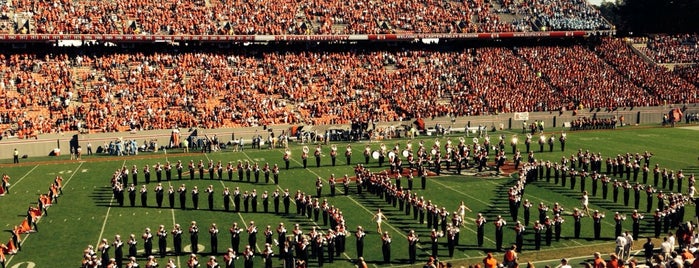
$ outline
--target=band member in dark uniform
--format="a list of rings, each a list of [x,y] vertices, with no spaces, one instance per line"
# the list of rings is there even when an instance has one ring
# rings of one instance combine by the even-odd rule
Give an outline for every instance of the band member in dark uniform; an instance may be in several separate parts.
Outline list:
[[[518,221],[515,226],[514,228],[515,234],[515,240],[516,250],[519,252],[521,252],[523,244],[523,239],[525,231],[526,228]]]
[[[240,234],[242,231],[242,229],[238,227],[237,223],[233,223],[232,227],[229,230],[229,231],[231,235],[231,247],[236,253],[239,248],[240,244]]]
[[[416,257],[417,245],[419,241],[419,239],[417,235],[414,230],[410,230],[410,231],[407,237],[408,243],[409,263],[413,265],[416,261]]]
[[[183,231],[180,226],[179,224],[175,224],[174,228],[171,232],[173,239],[174,252],[176,256],[178,256],[182,254],[182,235]]]
[[[190,180],[194,180],[195,176],[195,165],[193,161],[194,160],[190,160],[189,164],[188,165]]]
[[[198,227],[195,221],[192,221],[190,226],[189,229],[190,237],[191,249],[191,253],[193,254],[197,254],[198,252],[198,231],[199,233]]]
[[[535,248],[536,250],[540,250],[542,237],[541,233],[543,232],[545,228],[543,224],[540,224],[538,220],[536,222],[535,220],[533,227],[535,234],[534,243],[535,241]]]
[[[337,147],[336,145],[332,145],[331,148],[330,157],[331,155],[331,162],[332,166],[335,166],[336,164],[337,151]]]
[[[284,154],[283,156],[283,160],[285,164],[285,169],[288,170],[289,168],[291,153],[292,152],[288,149],[286,149]]]
[[[278,189],[273,192],[272,197],[273,201],[274,213],[277,214],[279,213],[279,208],[281,196]]]
[[[228,187],[225,187],[223,193],[223,202],[225,212],[230,210],[231,197],[229,196],[231,195],[230,191]]]
[[[138,185],[138,169],[136,165],[133,165],[132,170],[131,168],[132,178],[132,182],[134,185]]]
[[[209,210],[213,210],[214,204],[214,190],[212,185],[209,185],[205,191],[206,194],[207,192],[207,198]]]
[[[383,264],[388,264],[390,263],[391,251],[391,238],[388,232],[384,232],[384,233],[381,239],[382,239],[382,248],[383,260]]]
[[[191,193],[192,197],[193,207],[194,210],[198,210],[199,197],[199,193],[198,186],[195,185]]]
[[[210,237],[210,239],[211,253],[215,255],[218,253],[218,236],[219,230],[214,222],[211,226],[209,229]]]
[[[322,150],[320,145],[318,145],[314,153],[316,164],[317,167],[320,167],[321,160],[321,156]]]
[[[597,210],[595,210],[592,216],[593,220],[594,234],[594,238],[595,240],[599,240],[600,239],[601,227],[601,222],[605,215],[601,213]]]
[[[272,171],[274,182],[275,185],[278,185],[279,181],[279,168],[277,164],[274,164]]]
[[[478,213],[478,215],[475,221],[476,226],[477,230],[477,243],[478,247],[482,247],[483,246],[484,234],[484,229],[486,221],[485,217],[483,217],[481,213]]]
[[[497,219],[494,223],[495,227],[496,248],[497,252],[502,250],[503,236],[504,227],[506,224],[506,222],[499,214]]]
[[[361,226],[358,226],[355,235],[356,240],[356,244],[357,258],[361,258],[363,257],[364,245],[364,239],[366,235],[366,234]]]
[[[186,196],[187,192],[186,187],[183,183],[178,189],[179,198],[180,208],[184,210],[186,207]]]
[[[168,161],[167,161],[164,167],[166,177],[166,181],[171,181],[172,177],[172,166],[170,162]]]
[[[158,238],[158,242],[159,252],[161,258],[164,258],[166,254],[167,242],[167,238],[168,232],[165,228],[164,225],[160,225],[157,234]]]
[[[167,190],[167,198],[169,202],[168,203],[170,204],[170,208],[175,208],[175,189],[171,184],[170,186]]]
[[[129,198],[130,206],[133,207],[135,206],[136,192],[137,192],[136,188],[134,184],[131,184],[127,189]]]
[[[146,184],[149,184],[150,182],[150,172],[149,167],[150,166],[146,165],[144,167],[143,174],[144,172],[144,177]]]
[[[285,190],[282,196],[283,196],[284,213],[285,215],[289,214],[290,200],[291,199],[290,194],[288,189],[285,189]]]
[[[143,207],[147,207],[147,195],[148,191],[145,184],[143,184],[141,190],[140,189],[141,206]]]
[[[238,187],[237,186],[233,192],[233,197],[234,209],[236,213],[240,211],[241,193]],[[237,250],[236,252],[238,252]]]
[[[156,195],[156,199],[157,207],[161,209],[162,205],[164,197],[164,187],[163,189],[161,182],[160,184],[159,182],[154,191],[155,191]]]
[[[582,217],[584,217],[584,214],[581,212],[576,208],[575,208],[572,215],[574,220],[574,237],[577,238],[575,239],[580,238],[581,222]]]
[[[178,180],[182,180],[183,166],[183,165],[181,161],[182,160],[178,160],[177,165],[176,163],[176,168],[178,179]]]
[[[345,154],[346,160],[346,165],[351,165],[351,162],[352,150],[350,145],[347,145]]]
[[[308,146],[304,146],[302,150],[302,155],[301,155],[303,167],[304,169],[307,168],[307,161],[309,149]]]

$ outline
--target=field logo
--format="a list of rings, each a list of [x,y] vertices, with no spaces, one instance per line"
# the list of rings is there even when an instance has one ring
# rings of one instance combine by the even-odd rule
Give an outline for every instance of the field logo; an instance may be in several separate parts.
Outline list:
[[[32,262],[28,261],[30,262],[21,262],[16,264],[10,267],[13,268],[32,268],[36,267],[36,264]]]

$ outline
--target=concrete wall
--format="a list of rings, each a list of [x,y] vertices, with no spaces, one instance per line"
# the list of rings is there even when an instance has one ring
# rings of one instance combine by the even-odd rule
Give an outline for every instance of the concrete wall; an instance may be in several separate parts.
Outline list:
[[[0,159],[12,158],[14,148],[18,149],[20,155],[27,155],[31,157],[48,155],[56,148],[61,148],[61,154],[69,154],[71,143],[82,146],[85,154],[87,144],[91,143],[94,151],[98,147],[120,138],[127,140],[136,140],[139,144],[156,138],[159,145],[166,145],[169,141],[171,134],[171,130],[154,130],[140,132],[79,134],[75,133],[55,134],[47,134],[41,135],[36,139],[19,140],[15,138],[6,138],[0,141]],[[663,107],[648,107],[620,108],[616,111],[594,110],[583,110],[574,116],[570,110],[561,114],[557,112],[545,112],[529,113],[529,122],[536,120],[543,120],[546,128],[562,127],[565,122],[569,122],[581,116],[591,117],[595,115],[600,118],[618,117],[624,116],[626,124],[660,124],[664,114],[670,110],[670,106]],[[494,126],[499,129],[501,125],[506,129],[520,130],[523,122],[514,120],[513,113],[495,115],[462,117],[455,118],[453,125],[451,117],[443,117],[424,120],[428,128],[440,123],[444,127],[464,128],[468,123],[473,127],[480,125],[489,127]],[[259,134],[266,137],[269,130],[262,127],[248,127],[246,128],[222,129],[197,129],[199,136],[207,135],[210,137],[216,134],[221,142],[227,142],[233,139],[245,138],[247,145],[253,136]],[[304,126],[305,130],[317,131],[321,133],[330,128],[350,129],[349,125]],[[377,127],[409,125],[413,121],[404,121],[402,122],[380,122]],[[282,131],[288,131],[291,125],[275,125],[270,127],[277,137]],[[695,104],[687,105],[687,111],[691,113],[699,112],[699,106]],[[180,129],[182,138],[186,138],[192,133],[193,129]],[[673,107],[682,107],[677,105]]]

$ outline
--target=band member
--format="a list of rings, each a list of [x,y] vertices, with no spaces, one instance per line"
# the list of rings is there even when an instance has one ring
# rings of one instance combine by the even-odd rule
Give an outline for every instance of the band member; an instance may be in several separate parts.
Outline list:
[[[153,236],[151,232],[150,228],[146,228],[144,233],[142,234],[142,238],[144,241],[144,248],[145,256],[151,256],[152,254],[152,242]]]
[[[166,254],[167,242],[167,238],[168,232],[165,228],[164,225],[160,225],[157,234],[158,238],[158,242],[159,252],[161,258],[164,258]]]
[[[291,151],[287,148],[283,156],[283,160],[285,164],[285,169],[288,170],[289,168],[291,153]]]
[[[301,156],[304,170],[306,167],[307,169],[307,163],[308,153],[309,151],[308,146],[304,146],[302,150],[302,154]]]
[[[199,230],[196,221],[192,221],[190,226],[189,228],[191,248],[191,253],[193,254],[197,254],[198,252],[198,234]]]
[[[135,258],[135,257],[137,253],[137,244],[138,242],[134,234],[130,234],[130,237],[127,243],[129,247],[128,251],[130,252],[128,253],[130,258]]]
[[[215,255],[218,253],[218,239],[217,239],[219,231],[215,223],[212,223],[211,227],[209,228],[210,238],[211,253]]]
[[[318,167],[320,167],[321,159],[321,154],[322,152],[321,145],[318,145],[316,148],[314,154],[317,168]]]
[[[173,239],[174,252],[176,256],[180,256],[182,253],[182,235],[183,231],[180,226],[179,224],[175,224],[173,229],[171,232]]]
[[[388,232],[384,232],[382,238],[382,246],[383,262],[384,264],[388,264],[390,263],[391,251],[391,238]]]
[[[358,226],[355,235],[356,240],[356,244],[357,258],[363,258],[364,243],[364,239],[366,235],[366,234],[363,229],[362,226]]]
[[[596,240],[600,240],[601,226],[602,219],[606,216],[602,213],[601,213],[597,210],[595,210],[593,214],[592,213],[594,232],[594,239]]]
[[[332,145],[331,147],[331,151],[330,153],[332,166],[335,166],[336,162],[337,152],[337,147],[336,145]]]
[[[345,156],[346,158],[346,164],[347,166],[351,165],[352,147],[348,144],[346,148]]]
[[[419,238],[415,232],[414,230],[410,230],[410,231],[407,237],[408,243],[409,262],[410,264],[414,264],[416,260],[416,255],[417,243],[419,242]]]
[[[256,240],[257,242],[256,236],[258,231],[256,226],[255,225],[254,221],[250,221],[250,222],[247,228],[248,236],[248,247],[254,254],[254,250],[256,247]]]
[[[498,215],[497,219],[494,223],[495,227],[496,249],[498,251],[502,251],[503,235],[504,226],[506,225],[506,221],[499,215]]]
[[[478,213],[475,223],[477,228],[477,241],[478,247],[482,247],[484,238],[484,226],[486,222],[487,222],[485,217],[483,217],[481,213]]]

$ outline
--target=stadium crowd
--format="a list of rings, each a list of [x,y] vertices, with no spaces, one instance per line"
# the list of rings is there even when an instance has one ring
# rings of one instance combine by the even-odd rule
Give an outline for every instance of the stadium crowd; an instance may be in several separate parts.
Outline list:
[[[220,1],[198,1],[184,2],[171,0],[165,1],[143,0],[127,2],[83,0],[79,1],[37,1],[21,0],[5,7],[6,19],[15,18],[15,33],[64,34],[129,34],[204,35],[227,35],[336,34],[421,33],[451,33],[529,31],[533,28],[564,30],[609,30],[611,25],[601,18],[601,13],[582,0],[569,3],[561,1],[526,1],[515,6],[509,0],[503,3],[510,13],[536,19],[523,19],[528,25],[524,27],[515,25],[500,18],[490,2],[479,0],[471,0],[459,2],[425,1],[404,0],[391,2],[362,1],[353,3],[338,1],[311,1],[306,4],[288,0],[281,3],[272,3],[267,0],[249,1],[224,0]],[[29,14],[30,21],[16,18],[15,14]]]
[[[646,47],[641,47],[641,51],[657,63],[695,63],[699,62],[699,36],[696,34],[685,34],[681,35],[655,35],[634,40],[634,42],[641,41]]]
[[[502,6],[500,12],[518,15],[523,18],[518,20],[513,23],[518,30],[530,30],[531,28],[543,30],[610,30],[611,26],[596,8],[592,7],[588,2],[583,0],[567,1],[541,0],[513,1],[509,0],[501,0]]]
[[[420,49],[399,51],[369,50],[298,52],[245,51],[237,53],[191,52],[68,54],[20,54],[2,55],[0,69],[3,73],[0,119],[4,126],[4,136],[33,137],[39,134],[78,130],[88,132],[108,132],[197,126],[207,128],[266,125],[282,123],[337,124],[357,122],[406,120],[421,117],[479,115],[521,111],[560,111],[584,108],[609,108],[696,102],[696,87],[678,76],[645,63],[620,40],[604,39],[594,52],[580,45],[552,47],[544,46],[505,48],[493,47],[438,51]],[[29,107],[31,112],[19,111]]]
[[[646,92],[652,96],[656,96],[658,98],[648,99],[650,105],[663,105],[669,103],[695,103],[697,100],[699,89],[692,84],[682,79],[663,67],[652,65],[644,61],[636,54],[632,50],[622,39],[603,39],[601,43],[596,49],[597,53],[618,71],[622,76],[627,77],[630,81],[643,88]]]

